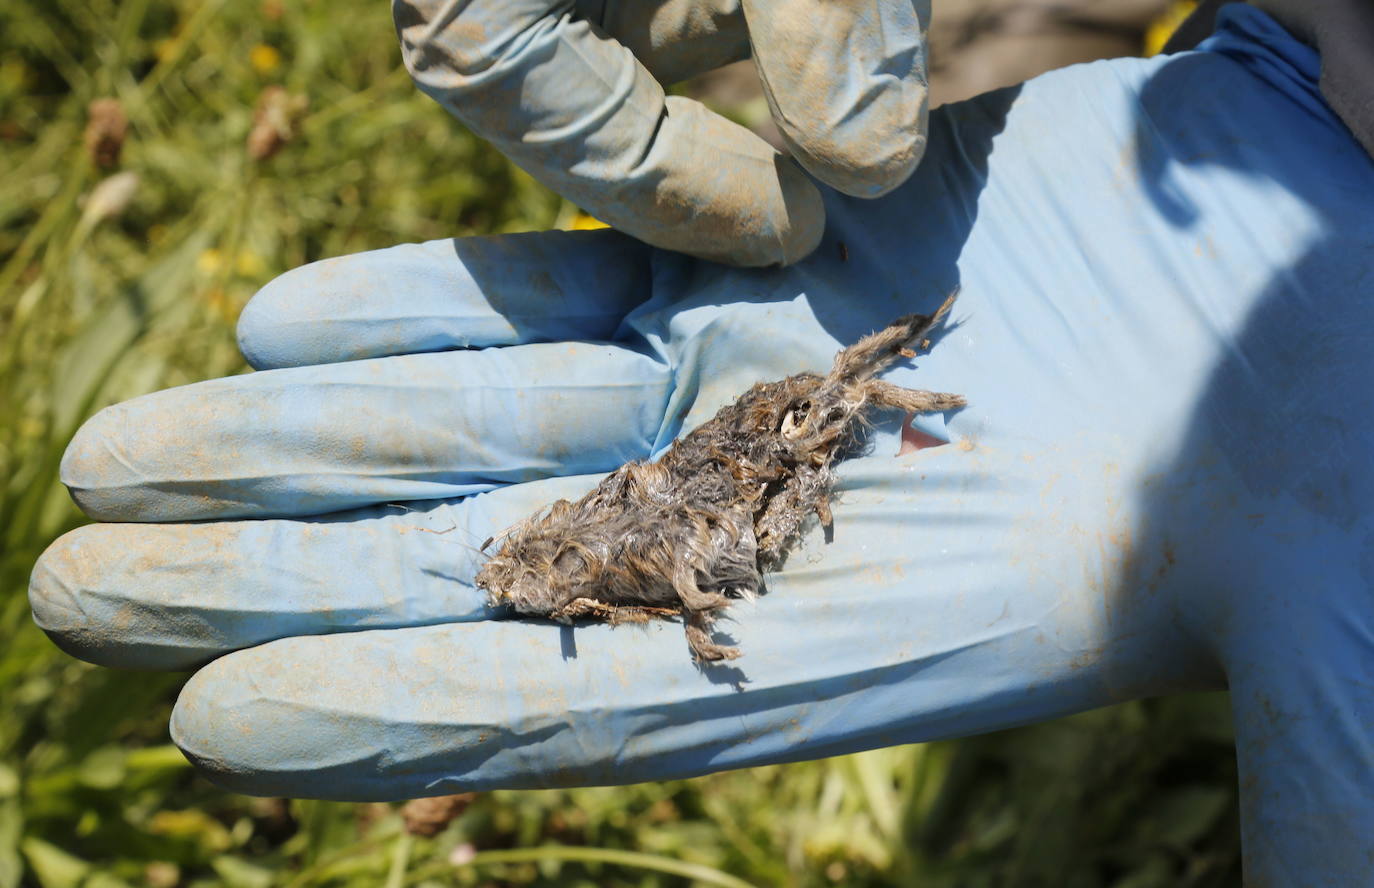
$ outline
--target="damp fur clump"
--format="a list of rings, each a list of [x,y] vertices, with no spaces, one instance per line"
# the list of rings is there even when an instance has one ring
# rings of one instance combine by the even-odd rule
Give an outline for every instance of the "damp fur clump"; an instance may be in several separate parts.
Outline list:
[[[577,502],[562,500],[502,533],[500,550],[481,568],[475,581],[494,605],[510,605],[517,613],[570,622],[578,618],[604,619],[614,623],[681,617],[692,654],[701,662],[737,658],[739,649],[718,644],[710,638],[713,619],[734,601],[760,592],[763,572],[779,568],[812,513],[829,528],[835,465],[853,445],[866,413],[882,408],[920,414],[965,406],[961,396],[902,388],[874,377],[900,358],[914,356],[913,348],[949,311],[952,295],[933,315],[907,315],[840,352],[829,374],[804,373],[757,385],[676,443],[656,462],[636,461],[623,465]]]

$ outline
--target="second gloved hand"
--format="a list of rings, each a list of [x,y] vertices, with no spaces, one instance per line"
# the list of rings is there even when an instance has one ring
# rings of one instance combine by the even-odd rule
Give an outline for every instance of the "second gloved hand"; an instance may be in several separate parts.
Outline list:
[[[825,224],[820,193],[793,160],[822,181],[848,194],[875,198],[905,181],[925,151],[927,106],[924,34],[929,22],[929,0],[879,0],[855,4],[816,0],[680,0],[650,3],[616,0],[392,0],[406,65],[421,88],[538,179],[614,227],[655,245],[726,263],[750,266],[792,263],[814,250]],[[752,55],[790,159],[744,128],[685,98],[666,96],[663,86]]]

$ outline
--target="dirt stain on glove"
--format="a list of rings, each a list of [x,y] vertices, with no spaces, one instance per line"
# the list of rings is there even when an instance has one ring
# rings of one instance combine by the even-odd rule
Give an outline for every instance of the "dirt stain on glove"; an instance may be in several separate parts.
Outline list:
[[[475,577],[493,605],[509,605],[519,614],[548,617],[567,624],[580,617],[618,623],[681,616],[690,648],[697,661],[712,662],[736,658],[739,649],[718,644],[709,635],[715,617],[735,600],[752,598],[762,589],[762,572],[779,568],[812,513],[829,529],[835,464],[851,450],[867,413],[882,408],[922,414],[964,407],[961,396],[908,389],[874,378],[901,357],[914,357],[913,349],[946,315],[955,298],[952,294],[933,315],[907,315],[840,352],[829,374],[802,373],[776,382],[760,383],[675,444],[657,462],[635,461],[619,468],[579,501],[562,500],[497,536],[503,545]]]

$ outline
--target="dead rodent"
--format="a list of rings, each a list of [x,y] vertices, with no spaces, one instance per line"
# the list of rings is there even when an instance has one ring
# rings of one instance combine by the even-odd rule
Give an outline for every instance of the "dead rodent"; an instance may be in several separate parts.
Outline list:
[[[802,373],[776,382],[760,383],[675,444],[656,462],[636,461],[623,465],[577,502],[562,500],[499,535],[502,547],[482,568],[475,579],[494,605],[508,605],[521,614],[542,616],[569,623],[581,616],[624,623],[681,616],[692,653],[701,662],[736,658],[739,650],[712,642],[710,631],[715,615],[736,599],[753,597],[762,586],[761,572],[778,568],[811,512],[828,528],[834,464],[852,444],[866,411],[889,408],[912,413],[942,411],[965,405],[961,396],[905,389],[874,377],[901,357],[915,356],[912,348],[945,316],[954,300],[952,294],[933,315],[908,315],[840,352],[828,375]]]

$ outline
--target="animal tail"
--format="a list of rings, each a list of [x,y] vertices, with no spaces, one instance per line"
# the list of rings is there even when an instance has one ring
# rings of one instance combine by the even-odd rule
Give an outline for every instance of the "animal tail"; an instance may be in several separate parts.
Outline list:
[[[830,381],[860,381],[870,378],[888,367],[900,357],[914,357],[914,346],[918,346],[930,331],[946,317],[959,293],[957,286],[933,314],[912,314],[901,317],[885,328],[867,336],[840,352],[828,377]]]

